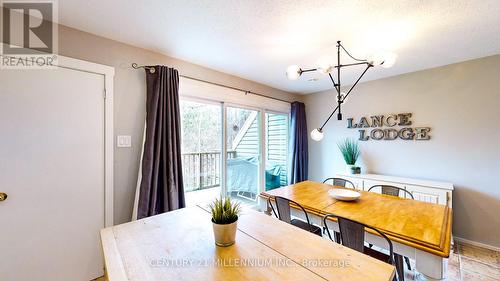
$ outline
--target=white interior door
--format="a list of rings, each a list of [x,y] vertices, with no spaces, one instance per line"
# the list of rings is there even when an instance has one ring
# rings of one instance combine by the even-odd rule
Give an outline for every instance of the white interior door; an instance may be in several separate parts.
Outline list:
[[[53,70],[0,70],[0,192],[5,192],[9,197],[0,203],[0,279],[4,281],[17,280],[89,280],[103,275],[103,265],[100,246],[99,230],[104,227],[105,210],[104,205],[104,129],[104,76],[81,71],[60,68]]]

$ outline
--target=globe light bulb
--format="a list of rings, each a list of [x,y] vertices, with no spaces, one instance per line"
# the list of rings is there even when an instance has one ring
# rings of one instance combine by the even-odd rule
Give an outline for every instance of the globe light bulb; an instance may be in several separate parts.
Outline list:
[[[385,68],[389,68],[393,66],[395,63],[397,57],[394,53],[388,52],[377,52],[375,53],[370,55],[367,60],[371,65],[376,66],[381,66]]]
[[[371,54],[370,54],[367,59],[367,62],[372,65],[374,66],[378,66],[382,64],[384,61],[383,53],[379,52]]]
[[[334,58],[330,56],[322,56],[317,60],[316,64],[318,72],[319,72],[326,75],[327,74],[333,71],[335,67]]]
[[[393,66],[395,64],[397,57],[397,55],[393,53],[389,53],[389,52],[384,54],[384,62],[380,65],[385,68],[389,68]]]
[[[321,129],[317,128],[319,129],[314,129],[310,134],[311,138],[315,141],[321,141],[323,139],[324,135]]]
[[[288,67],[286,71],[286,75],[289,80],[294,80],[298,79],[301,75],[302,71],[300,67],[296,65],[292,65]]]

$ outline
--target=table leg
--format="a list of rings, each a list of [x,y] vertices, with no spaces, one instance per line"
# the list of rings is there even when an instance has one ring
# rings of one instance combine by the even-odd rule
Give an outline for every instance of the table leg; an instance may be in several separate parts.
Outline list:
[[[420,250],[416,250],[415,262],[416,270],[419,273],[418,278],[421,280],[442,280],[446,278],[447,273],[447,269],[448,259],[431,254]]]
[[[260,211],[268,214],[271,212],[269,212],[270,210],[268,209],[269,207],[267,203],[267,199],[261,198],[257,198],[259,199],[258,202],[259,207]]]

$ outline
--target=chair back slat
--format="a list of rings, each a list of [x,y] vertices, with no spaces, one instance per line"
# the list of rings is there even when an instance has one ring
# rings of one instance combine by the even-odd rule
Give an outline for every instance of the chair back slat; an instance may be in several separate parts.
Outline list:
[[[291,211],[291,205],[298,207],[303,213],[306,219],[307,224],[309,227],[309,231],[313,232],[313,226],[310,221],[309,217],[305,209],[298,203],[285,197],[275,196],[274,199],[276,205],[277,213],[275,211],[273,205],[271,201],[271,197],[268,198],[268,202],[274,214],[278,219],[287,223],[292,224]]]
[[[381,185],[382,194],[395,196],[399,197],[399,193],[400,193],[398,188],[392,186],[384,185],[382,187]]]
[[[330,230],[328,226],[329,218],[336,218],[338,223],[340,232],[341,244],[362,253],[366,252],[364,244],[365,240],[365,233],[366,229],[370,229],[378,233],[382,238],[386,240],[388,247],[389,253],[387,262],[394,265],[394,258],[393,245],[389,238],[383,233],[379,230],[375,228],[362,223],[332,214],[329,214],[323,217],[323,223],[326,231],[330,239],[334,241],[331,235]]]
[[[340,186],[350,188],[355,188],[354,184],[350,181],[342,178],[328,178],[324,180],[323,183],[328,183],[326,182],[331,181],[333,186]]]
[[[290,201],[285,198],[281,197],[275,197],[275,200],[278,214],[278,218],[282,221],[289,223],[291,223],[291,218],[290,209],[291,211],[290,205]]]
[[[338,186],[344,186],[345,188],[347,181],[348,180],[338,178],[334,179],[333,180],[333,185]]]
[[[350,248],[363,253],[364,251],[365,232],[364,225],[358,223],[347,219],[342,218],[338,218],[338,220],[340,231],[341,240],[343,245]]]
[[[406,198],[414,199],[413,194],[407,190],[399,187],[388,185],[374,185],[368,189],[368,193],[369,192],[376,188],[380,188],[381,190],[381,194],[393,196],[400,197],[402,191],[403,195],[403,199],[405,196],[406,194]]]

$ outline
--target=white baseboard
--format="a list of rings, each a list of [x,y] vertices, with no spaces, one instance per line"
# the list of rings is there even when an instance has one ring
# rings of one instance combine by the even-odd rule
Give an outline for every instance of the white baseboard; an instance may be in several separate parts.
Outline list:
[[[455,236],[452,238],[458,242],[465,244],[467,244],[473,246],[489,249],[491,250],[500,252],[500,247],[498,247],[482,243],[474,241],[459,237]]]

